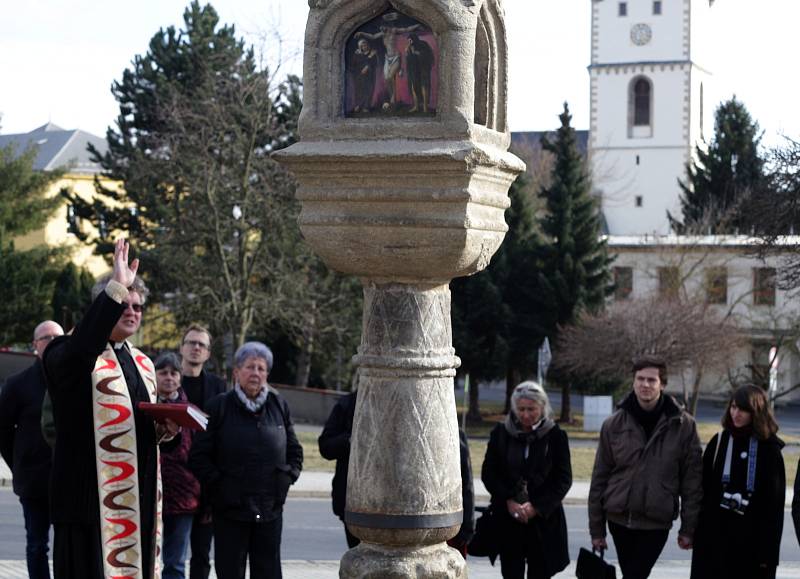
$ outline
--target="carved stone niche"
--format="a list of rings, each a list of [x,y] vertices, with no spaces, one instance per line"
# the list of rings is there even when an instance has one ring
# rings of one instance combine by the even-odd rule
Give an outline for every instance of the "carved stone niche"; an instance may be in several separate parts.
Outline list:
[[[299,180],[298,197],[303,203],[299,223],[305,237],[333,269],[369,278],[380,277],[397,281],[428,279],[445,281],[483,269],[500,244],[507,229],[502,215],[508,205],[507,186],[525,166],[507,151],[511,139],[506,124],[507,63],[502,4],[497,0],[473,1],[463,0],[315,0],[311,4],[305,39],[304,66],[304,107],[300,117],[300,142],[275,155],[292,169]],[[371,114],[355,113],[349,89],[354,90],[352,62],[356,33],[372,30],[369,47],[377,53],[379,63],[370,65],[378,86],[387,72],[384,43],[375,22],[391,26],[399,20],[381,20],[394,12],[405,26],[414,21],[430,35],[419,35],[438,51],[430,89],[435,89],[435,113],[412,115],[383,114],[382,106],[388,99],[375,88]],[[409,33],[397,33],[394,52],[399,53],[402,71],[397,84],[405,84]]]

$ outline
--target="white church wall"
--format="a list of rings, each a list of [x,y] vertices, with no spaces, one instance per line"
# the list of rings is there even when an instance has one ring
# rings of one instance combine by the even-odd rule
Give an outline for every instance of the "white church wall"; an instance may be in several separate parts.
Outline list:
[[[653,0],[628,0],[624,2],[627,14],[620,16],[620,1],[615,0],[593,1],[593,22],[602,28],[602,33],[597,40],[596,48],[593,52],[593,63],[642,62],[688,59],[688,38],[685,32],[684,22],[688,17],[688,0],[665,0],[661,2],[662,10],[661,15],[653,14]],[[644,32],[632,29],[641,25],[645,26]]]

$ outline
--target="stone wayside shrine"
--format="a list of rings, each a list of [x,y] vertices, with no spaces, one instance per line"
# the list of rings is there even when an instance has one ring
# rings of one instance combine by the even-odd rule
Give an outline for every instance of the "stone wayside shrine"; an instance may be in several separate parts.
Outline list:
[[[311,0],[305,39],[304,68],[304,106],[300,119],[300,142],[275,155],[297,175],[302,211],[299,220],[305,238],[332,269],[358,276],[364,284],[363,336],[355,361],[359,368],[359,394],[351,443],[346,514],[347,527],[363,542],[342,557],[341,578],[422,578],[467,577],[466,565],[459,553],[444,543],[458,532],[462,519],[458,432],[453,383],[459,361],[452,346],[449,280],[485,269],[508,229],[502,216],[509,205],[508,188],[525,164],[507,151],[511,139],[506,120],[507,56],[503,8],[500,0]]]

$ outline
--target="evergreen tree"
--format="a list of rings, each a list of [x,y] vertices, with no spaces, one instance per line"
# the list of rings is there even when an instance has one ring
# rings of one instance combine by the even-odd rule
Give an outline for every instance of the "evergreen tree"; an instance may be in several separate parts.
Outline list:
[[[61,175],[62,171],[46,172],[36,171],[33,166],[37,153],[35,147],[20,152],[12,145],[0,148],[0,280],[0,345],[29,343],[33,326],[50,316],[50,300],[54,275],[52,263],[56,252],[43,248],[17,252],[12,238],[43,226],[52,214],[59,202],[58,197],[47,197],[47,190]]]
[[[581,311],[591,311],[601,309],[610,290],[609,264],[613,260],[608,256],[605,240],[601,238],[601,222],[597,201],[590,194],[591,186],[585,160],[578,150],[567,103],[560,117],[561,125],[553,141],[544,139],[543,148],[555,156],[551,182],[538,193],[546,205],[546,211],[540,222],[546,243],[541,250],[541,267],[538,271],[536,299],[542,316],[541,324],[554,344],[560,326],[574,323]],[[569,376],[555,376],[562,388],[561,420],[571,421],[571,411],[569,403],[570,385]]]
[[[750,229],[744,205],[751,194],[757,193],[765,186],[764,161],[759,151],[761,135],[758,124],[753,121],[745,106],[733,96],[729,101],[722,103],[716,112],[714,137],[707,150],[699,146],[696,149],[696,159],[687,165],[687,180],[680,182],[682,220],[667,213],[671,226],[677,233],[728,234]]]
[[[95,280],[85,268],[79,268],[70,261],[61,271],[56,279],[52,297],[53,320],[57,321],[68,332],[81,318],[90,304],[91,298],[91,290]]]
[[[270,153],[293,143],[302,100],[301,83],[295,76],[279,83],[237,36],[233,27],[221,25],[214,7],[193,1],[185,11],[183,29],[166,28],[153,35],[147,54],[136,57],[112,90],[121,110],[115,127],[107,130],[108,153],[97,157],[109,177],[122,182],[121,188],[99,186],[95,203],[88,204],[73,196],[78,216],[91,219],[102,235],[90,241],[101,251],[109,251],[113,232],[128,231],[141,255],[156,301],[164,301],[180,326],[191,321],[204,321],[215,335],[229,335],[235,348],[254,333],[280,326],[304,355],[296,370],[304,383],[309,375],[308,364],[322,337],[334,335],[332,320],[345,324],[348,333],[358,333],[358,323],[353,323],[348,311],[362,300],[359,289],[328,270],[302,241],[296,219],[299,212],[293,176],[270,157]]]
[[[60,202],[58,197],[47,197],[46,193],[50,185],[61,177],[64,171],[36,171],[33,166],[38,152],[34,146],[19,152],[12,143],[0,149],[0,235],[8,241],[13,237],[27,233],[44,225]]]

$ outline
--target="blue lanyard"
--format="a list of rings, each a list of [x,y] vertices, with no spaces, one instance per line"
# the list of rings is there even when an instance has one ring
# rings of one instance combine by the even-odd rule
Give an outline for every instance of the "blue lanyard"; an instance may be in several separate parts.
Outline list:
[[[749,441],[748,458],[747,484],[746,489],[748,493],[753,494],[755,483],[757,452],[758,442],[755,437],[751,436]],[[722,479],[723,486],[730,482],[730,473],[732,456],[733,438],[729,435],[727,443],[726,456],[723,470]]]

